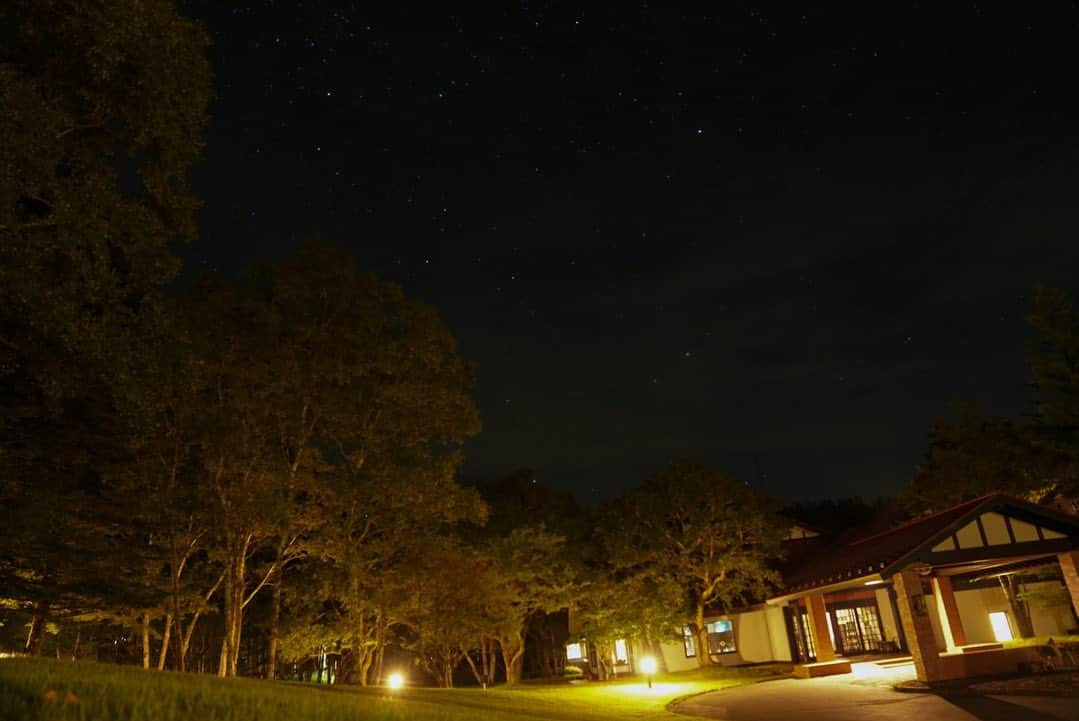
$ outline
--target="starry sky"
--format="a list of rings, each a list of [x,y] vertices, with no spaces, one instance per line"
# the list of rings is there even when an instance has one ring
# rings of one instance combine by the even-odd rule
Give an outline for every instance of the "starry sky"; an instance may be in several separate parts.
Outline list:
[[[1026,313],[1038,282],[1079,292],[1079,8],[1074,1],[1017,2],[771,3],[546,2],[460,3],[186,0],[180,11],[205,22],[216,79],[205,159],[192,176],[203,201],[200,239],[182,249],[187,276],[206,268],[233,274],[257,259],[286,257],[310,237],[350,250],[359,264],[435,307],[477,369],[476,395],[485,430],[467,446],[467,478],[492,478],[530,467],[537,480],[592,504],[636,486],[672,458],[699,458],[786,499],[891,495],[909,483],[932,421],[962,399],[1017,418],[1029,409]]]

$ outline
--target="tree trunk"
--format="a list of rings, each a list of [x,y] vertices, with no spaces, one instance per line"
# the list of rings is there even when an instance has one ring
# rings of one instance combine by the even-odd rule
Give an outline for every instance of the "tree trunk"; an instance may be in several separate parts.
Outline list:
[[[164,670],[166,664],[167,654],[171,636],[173,623],[173,614],[166,614],[162,640],[160,650],[157,666],[158,671]]]
[[[280,622],[282,591],[283,574],[280,569],[275,573],[276,581],[273,586],[272,595],[269,634],[267,649],[267,661],[266,678],[273,681],[276,676],[276,665],[278,638],[280,630]]]
[[[374,677],[373,682],[377,684],[381,681],[384,671],[384,662],[387,625],[381,611],[376,618],[377,626],[375,640],[375,646]]]
[[[486,689],[487,685],[474,660],[471,653],[465,653],[465,659],[473,675],[477,682],[482,688]]]
[[[248,541],[243,541],[234,546],[226,571],[224,607],[225,633],[224,640],[225,662],[218,672],[219,676],[236,677],[242,630],[244,598]]]
[[[182,673],[186,671],[187,658],[195,628],[201,614],[201,608],[194,613],[192,617],[180,638],[180,646],[176,661],[178,670]]]
[[[43,648],[45,633],[50,607],[49,601],[38,601],[35,607],[25,647],[25,651],[29,656],[36,657],[41,656]]]
[[[150,668],[151,655],[150,638],[150,616],[148,612],[142,614],[141,634],[142,646],[142,666],[145,670]]]
[[[482,688],[486,689],[494,684],[495,680],[496,654],[493,647],[494,641],[489,638],[480,638],[478,645],[478,649],[480,657],[480,662],[478,666],[470,653],[463,654],[475,678]]]
[[[709,651],[709,646],[707,628],[704,622],[704,603],[699,600],[696,604],[694,621],[691,625],[695,641],[697,662],[699,667],[706,667],[712,665],[712,660]]]
[[[1009,604],[1018,631],[1021,638],[1030,638],[1034,636],[1033,627],[1028,604],[1017,596],[1020,591],[1018,579],[1013,575],[1005,575],[998,577],[1003,592]]]
[[[375,678],[371,679],[371,670],[376,658],[371,646],[368,642],[369,631],[366,618],[361,613],[356,624],[353,629],[351,643],[351,652],[349,656],[349,670],[346,676],[347,682],[367,686],[370,682],[378,683],[380,676],[376,674]]]
[[[453,674],[456,667],[455,655],[452,651],[447,649],[443,654],[441,659],[442,665],[442,688],[454,688]]]
[[[228,643],[229,645],[227,630],[224,636],[223,635],[217,675],[220,677],[224,677],[227,671],[228,657]]]
[[[596,663],[598,667],[596,670],[597,680],[602,681],[608,681],[616,678],[615,663],[615,645],[612,639],[607,641],[594,644]]]
[[[494,647],[494,640],[490,638],[483,639],[481,648],[482,656],[484,677],[486,682],[486,686],[493,686],[496,680],[497,662],[497,658]]]
[[[361,646],[360,654],[358,658],[358,676],[360,685],[365,687],[372,683],[377,683],[380,679],[379,675],[372,679],[372,671],[375,661],[375,651],[366,643]]]
[[[196,625],[202,613],[225,579],[225,572],[222,573],[214,584],[201,599],[200,604],[195,610],[189,622],[180,639],[180,647],[177,656],[177,669],[182,672],[186,672],[186,660]],[[182,622],[177,621],[182,629]]]
[[[522,679],[522,659],[525,648],[525,642],[520,630],[514,637],[502,637],[498,639],[506,675],[506,685],[515,685],[520,683]]]
[[[169,642],[172,637],[172,629],[173,623],[177,624],[176,636],[173,642],[176,647],[174,651],[174,664],[179,670],[184,671],[184,661],[183,656],[185,652],[182,641],[183,631],[180,601],[180,576],[184,564],[178,563],[176,559],[177,555],[176,549],[175,534],[170,534],[171,565],[170,572],[171,587],[170,592],[170,611],[166,617],[166,625],[159,666],[159,670],[164,670],[164,666]]]
[[[76,638],[73,645],[72,652],[71,660],[78,660],[78,656],[81,639],[81,628],[77,628]]]

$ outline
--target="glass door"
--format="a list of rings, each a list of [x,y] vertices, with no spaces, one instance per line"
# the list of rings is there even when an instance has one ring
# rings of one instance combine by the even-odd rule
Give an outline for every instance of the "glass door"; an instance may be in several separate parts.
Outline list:
[[[832,607],[833,629],[836,639],[837,651],[844,655],[852,655],[883,650],[883,640],[878,609],[873,601]]]
[[[833,608],[834,629],[839,653],[849,655],[863,652],[864,650],[858,624],[857,616],[854,608]]]
[[[856,609],[858,622],[864,651],[883,651],[883,637],[878,610],[877,606],[861,606]]]

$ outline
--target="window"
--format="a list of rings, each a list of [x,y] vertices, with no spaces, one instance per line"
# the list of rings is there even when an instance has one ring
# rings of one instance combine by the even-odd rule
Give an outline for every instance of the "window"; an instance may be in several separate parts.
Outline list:
[[[732,621],[728,619],[721,619],[707,624],[706,629],[708,641],[708,653],[713,654],[731,653],[737,651]],[[696,641],[691,626],[684,626],[683,631],[683,641],[686,657],[696,657]]]
[[[989,619],[996,641],[1001,642],[1013,640],[1013,636],[1010,626],[1007,613],[1000,610],[1000,612],[993,612],[989,613]]]
[[[566,648],[567,660],[573,661],[582,659],[584,657],[582,651],[582,644],[578,643],[567,643]]]
[[[614,663],[620,665],[628,664],[627,643],[622,639],[617,639],[614,644]]]
[[[736,651],[736,646],[732,621],[729,619],[720,619],[706,625],[708,637],[709,654],[731,653]]]
[[[695,640],[691,627],[685,626],[683,629],[683,640],[686,657],[696,657]]]

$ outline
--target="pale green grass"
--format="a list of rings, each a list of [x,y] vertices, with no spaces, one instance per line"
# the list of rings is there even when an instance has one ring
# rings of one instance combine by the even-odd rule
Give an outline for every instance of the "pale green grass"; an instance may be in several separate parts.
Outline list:
[[[666,705],[678,697],[753,682],[776,674],[776,668],[712,669],[657,676],[650,690],[642,679],[560,685],[528,684],[513,688],[442,690],[410,687],[393,693],[381,688],[332,687],[144,671],[129,667],[32,659],[0,659],[0,719],[16,721],[352,721],[463,721],[467,719],[555,721],[672,721]]]

